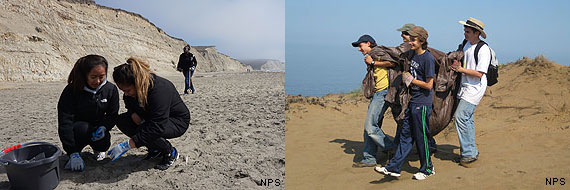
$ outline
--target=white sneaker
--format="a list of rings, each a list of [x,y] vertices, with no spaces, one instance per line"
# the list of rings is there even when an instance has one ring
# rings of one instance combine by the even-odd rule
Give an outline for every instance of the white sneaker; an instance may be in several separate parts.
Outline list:
[[[395,177],[399,177],[402,175],[399,173],[392,172],[388,171],[385,167],[378,167],[378,166],[374,168],[375,171],[381,174],[387,175]]]
[[[419,180],[423,180],[428,179],[426,178],[435,174],[435,172],[430,173],[432,174],[427,175],[421,172],[419,172],[413,175],[413,177],[414,179]]]
[[[105,159],[106,155],[106,152],[104,152],[94,151],[94,156],[97,161],[101,161]]]

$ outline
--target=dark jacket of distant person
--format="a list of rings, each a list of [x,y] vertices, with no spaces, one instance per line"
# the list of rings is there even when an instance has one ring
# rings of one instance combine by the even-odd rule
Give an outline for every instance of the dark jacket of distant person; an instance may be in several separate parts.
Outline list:
[[[192,53],[188,52],[189,53],[182,53],[179,57],[177,68],[183,70],[183,72],[187,72],[191,69],[189,68],[194,68],[197,66],[197,62],[195,57]]]

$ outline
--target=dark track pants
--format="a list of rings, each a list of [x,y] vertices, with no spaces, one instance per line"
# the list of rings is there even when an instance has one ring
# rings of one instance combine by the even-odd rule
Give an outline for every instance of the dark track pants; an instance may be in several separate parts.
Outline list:
[[[192,70],[188,70],[190,71],[183,71],[183,72],[185,79],[185,88],[184,93],[186,94],[190,93],[194,93],[194,88],[191,77],[192,78],[194,71]],[[187,90],[191,89],[190,90],[190,91]]]
[[[399,141],[395,156],[391,159],[386,167],[387,171],[400,173],[402,165],[412,148],[413,142],[416,141],[416,147],[418,151],[420,159],[420,169],[419,171],[425,174],[431,174],[433,167],[429,150],[429,142],[431,137],[429,129],[429,118],[431,114],[431,106],[420,105],[411,103],[406,111],[402,127],[399,136]]]

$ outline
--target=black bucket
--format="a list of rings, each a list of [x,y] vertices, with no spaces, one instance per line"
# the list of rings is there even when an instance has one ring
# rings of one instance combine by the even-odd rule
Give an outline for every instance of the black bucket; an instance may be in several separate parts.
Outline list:
[[[46,142],[30,142],[32,143],[19,144],[4,150],[1,154],[0,161],[5,167],[10,183],[12,189],[54,189],[59,185],[60,177],[59,156],[61,156],[62,152],[57,146]]]

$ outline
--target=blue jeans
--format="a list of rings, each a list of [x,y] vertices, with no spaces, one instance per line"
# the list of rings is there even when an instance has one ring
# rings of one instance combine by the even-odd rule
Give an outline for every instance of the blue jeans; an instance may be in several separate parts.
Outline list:
[[[478,152],[475,141],[474,113],[476,106],[462,99],[461,99],[458,105],[457,109],[455,113],[455,123],[461,149],[461,157],[476,157],[478,154]]]
[[[369,105],[366,119],[364,125],[364,143],[363,158],[362,163],[376,163],[376,157],[377,151],[379,146],[385,150],[392,149],[394,146],[392,140],[389,139],[382,130],[381,127],[385,112],[389,106],[384,100],[387,93],[387,89],[384,89],[375,93]]]
[[[185,88],[184,93],[186,94],[190,93],[194,93],[194,89],[193,84],[191,78],[193,76],[194,70],[191,70],[187,71],[183,71],[183,74],[185,78]],[[192,90],[189,93],[188,89]]]
[[[433,167],[431,159],[429,146],[431,137],[429,127],[429,118],[431,114],[432,106],[411,103],[406,111],[402,128],[398,129],[399,137],[399,142],[394,156],[386,166],[386,170],[393,172],[400,173],[402,165],[412,148],[414,141],[420,157],[420,167],[419,171],[425,174],[429,174],[432,173]]]

